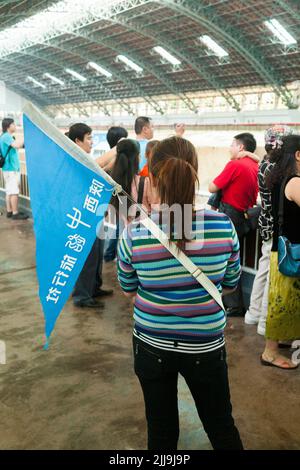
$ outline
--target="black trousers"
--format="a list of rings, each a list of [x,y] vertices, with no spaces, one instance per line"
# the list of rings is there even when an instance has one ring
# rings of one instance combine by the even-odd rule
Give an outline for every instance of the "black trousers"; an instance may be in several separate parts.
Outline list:
[[[96,238],[94,243],[76,283],[72,294],[74,303],[91,299],[95,294],[97,290],[101,287],[102,283],[102,271],[103,259],[104,243],[104,239]]]
[[[227,369],[225,347],[214,352],[198,354],[180,353],[158,349],[142,342],[134,336],[133,341],[135,372],[139,379],[143,391],[148,429],[148,450],[176,450],[179,434],[179,424],[177,386],[179,372],[183,376],[190,390],[196,405],[199,417],[214,449],[219,450],[242,450],[243,446],[232,416]]]
[[[242,249],[244,238],[250,230],[243,213],[238,211],[234,208],[228,204],[221,202],[219,207],[219,211],[224,213],[229,216],[232,221],[234,225],[239,239],[240,246]],[[227,308],[233,308],[242,311],[246,310],[245,309],[242,290],[241,278],[236,289],[233,293],[232,293],[223,297],[224,306]]]

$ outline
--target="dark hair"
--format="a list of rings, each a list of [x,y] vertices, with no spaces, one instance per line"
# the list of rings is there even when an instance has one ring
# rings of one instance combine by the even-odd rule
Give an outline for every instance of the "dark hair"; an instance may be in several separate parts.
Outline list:
[[[111,173],[112,178],[119,184],[121,185],[123,189],[127,194],[131,195],[132,185],[134,178],[139,172],[139,161],[140,147],[139,143],[135,140],[129,139],[124,139],[119,141],[117,145],[117,151],[116,160]],[[118,211],[119,207],[119,201],[117,197],[113,195],[111,203]],[[130,199],[128,202],[128,209],[131,205]]]
[[[268,156],[269,156],[273,149],[273,148],[272,144],[266,144],[265,146],[265,150]]]
[[[138,116],[140,117],[136,118],[134,128],[136,135],[142,134],[141,133],[144,126],[150,125],[151,120],[152,119],[144,116]]]
[[[159,144],[159,140],[152,140],[148,142],[145,149],[145,156],[148,161],[153,151],[153,149],[158,142]]]
[[[2,121],[2,129],[3,133],[7,132],[8,129],[13,122],[14,124],[14,119],[10,118],[4,118]]]
[[[242,133],[235,136],[234,139],[239,141],[240,142],[244,145],[246,151],[253,152],[256,150],[257,143],[254,137],[251,133]]]
[[[281,184],[284,179],[294,175],[297,173],[297,169],[295,155],[297,151],[300,151],[300,135],[294,134],[293,135],[289,135],[282,138],[283,143],[281,147],[278,147],[272,150],[269,161],[275,164],[266,177],[266,183],[267,187],[271,190],[276,184]]]
[[[83,123],[77,123],[72,125],[69,129],[68,133],[68,137],[74,142],[75,142],[77,138],[79,141],[83,142],[86,134],[91,134],[92,132],[92,128],[87,125]]]
[[[186,220],[185,215],[185,205],[194,206],[196,186],[198,182],[198,160],[196,150],[192,143],[185,139],[180,137],[175,136],[163,140],[155,145],[149,163],[149,170],[153,177],[160,199],[161,204],[166,204],[170,207],[175,204],[181,205],[182,223],[181,238],[176,237],[177,243],[179,248],[184,248],[187,240],[185,232],[184,221]],[[171,230],[170,237],[175,239],[174,220],[174,215],[171,211],[170,218],[170,228]]]
[[[126,138],[128,137],[128,133],[126,129],[122,127],[112,126],[108,131],[106,137],[108,143],[110,147],[111,148],[115,147],[120,139],[122,138]]]

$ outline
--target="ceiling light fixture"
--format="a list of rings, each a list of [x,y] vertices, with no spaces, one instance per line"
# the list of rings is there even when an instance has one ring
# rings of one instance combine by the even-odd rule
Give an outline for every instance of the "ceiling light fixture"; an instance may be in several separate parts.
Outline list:
[[[27,76],[27,80],[30,81],[36,85],[44,89],[46,89],[46,86],[38,81],[32,77],[31,76]]]
[[[220,58],[221,58],[225,57],[229,55],[227,51],[225,50],[214,41],[210,36],[206,35],[203,35],[199,38],[202,43],[203,43]]]
[[[180,65],[181,63],[181,61],[167,51],[167,50],[160,46],[157,46],[152,49],[156,52],[163,58],[169,62],[173,65]]]
[[[101,74],[109,78],[112,77],[112,73],[109,72],[96,63],[94,62],[90,62],[89,61],[88,66],[92,68]]]
[[[280,40],[280,42],[287,46],[290,45],[296,44],[297,40],[280,24],[278,20],[274,19],[270,19],[272,20],[264,21],[265,26],[273,33],[273,35],[276,37]]]
[[[71,69],[67,68],[66,67],[66,72],[73,76],[75,78],[82,82],[84,82],[88,79],[77,72]]]
[[[140,66],[136,64],[131,60],[125,56],[123,55],[118,55],[117,58],[118,59],[120,60],[132,69],[136,71],[137,72],[142,72],[143,70]]]
[[[61,85],[64,86],[64,82],[60,79],[54,76],[49,73],[44,73],[44,77],[47,78],[48,78],[53,82]]]

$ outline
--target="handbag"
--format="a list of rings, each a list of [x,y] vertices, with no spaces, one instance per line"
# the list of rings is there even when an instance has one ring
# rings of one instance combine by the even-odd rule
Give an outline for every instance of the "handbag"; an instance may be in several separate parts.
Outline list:
[[[291,277],[300,277],[300,243],[291,243],[283,234],[284,212],[284,192],[287,181],[287,179],[285,179],[281,187],[280,192],[278,221],[279,227],[278,250],[278,268],[280,273],[286,276]]]
[[[252,230],[256,230],[258,226],[258,222],[261,211],[261,206],[259,205],[257,205],[253,207],[248,209],[245,213],[244,211],[244,216],[251,231]]]

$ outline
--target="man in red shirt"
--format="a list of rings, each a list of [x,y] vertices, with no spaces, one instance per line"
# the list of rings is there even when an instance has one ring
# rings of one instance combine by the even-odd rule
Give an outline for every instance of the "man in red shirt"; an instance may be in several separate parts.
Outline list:
[[[240,152],[248,152],[253,154],[256,148],[256,141],[253,135],[249,133],[242,133],[235,136],[230,148],[231,158],[221,173],[209,184],[209,192],[214,193],[222,191],[219,209],[230,217],[236,229],[241,245],[244,237],[249,230],[248,224],[246,223],[245,212],[256,204],[258,192],[258,162],[246,154],[243,158],[239,158]],[[236,291],[228,296],[224,300],[225,305],[228,309],[228,314],[235,315],[243,315],[245,312],[241,287],[240,283]]]

